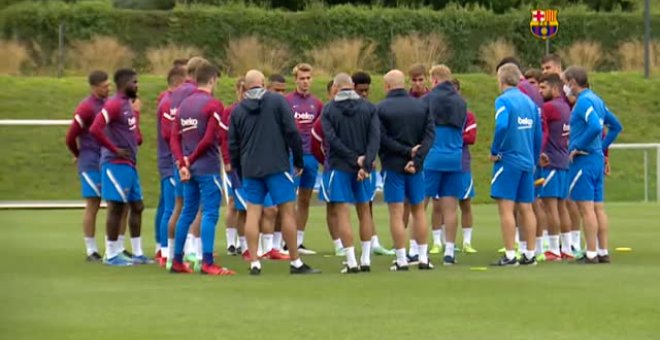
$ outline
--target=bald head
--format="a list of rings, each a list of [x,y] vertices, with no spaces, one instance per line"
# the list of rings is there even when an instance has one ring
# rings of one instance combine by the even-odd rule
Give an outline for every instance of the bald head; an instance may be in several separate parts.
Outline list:
[[[405,76],[403,72],[399,70],[395,69],[396,70],[392,70],[385,74],[384,79],[385,86],[387,91],[397,89],[401,89],[405,87]]]
[[[245,76],[245,89],[249,89],[257,87],[264,87],[265,85],[265,77],[263,73],[261,71],[252,69],[248,71]]]
[[[340,73],[335,76],[333,83],[333,86],[338,90],[348,89],[352,89],[354,88],[354,84],[352,79],[350,75],[346,73]]]

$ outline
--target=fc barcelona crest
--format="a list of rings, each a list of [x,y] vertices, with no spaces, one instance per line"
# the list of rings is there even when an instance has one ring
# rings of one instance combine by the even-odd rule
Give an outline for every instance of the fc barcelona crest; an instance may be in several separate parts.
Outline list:
[[[549,39],[553,37],[558,33],[559,23],[557,18],[558,10],[551,9],[543,10],[536,9],[531,11],[530,29],[533,35],[539,38],[544,40]]]

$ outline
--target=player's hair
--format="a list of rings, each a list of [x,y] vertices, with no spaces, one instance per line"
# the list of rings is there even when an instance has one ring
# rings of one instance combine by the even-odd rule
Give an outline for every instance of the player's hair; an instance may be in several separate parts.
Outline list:
[[[186,74],[186,70],[184,67],[180,66],[173,66],[169,71],[167,77],[167,81],[169,86],[175,85],[182,82],[185,78]]]
[[[573,80],[575,81],[577,85],[583,88],[588,88],[589,86],[588,75],[586,69],[578,66],[571,66],[564,72],[564,76],[567,82]]]
[[[88,76],[88,82],[90,86],[97,86],[104,82],[108,80],[108,75],[105,71],[96,70],[91,72]]]
[[[426,73],[426,68],[423,64],[419,63],[418,63],[411,65],[408,71],[409,76],[412,78],[420,76],[424,76]]]
[[[439,64],[441,65],[436,65],[432,66],[429,72],[430,76],[432,79],[441,80],[451,80],[452,78],[452,74],[451,69],[447,66],[443,64]]]
[[[286,83],[286,80],[283,75],[279,74],[272,74],[269,78],[269,83]]]
[[[547,74],[549,75],[544,75],[539,79],[539,83],[547,83],[550,87],[555,88],[557,88],[561,89],[563,85],[563,82],[558,74]]]
[[[498,68],[497,74],[499,82],[506,85],[512,86],[516,86],[520,83],[521,74],[518,66],[512,63],[507,63]]]
[[[313,70],[312,66],[310,64],[306,63],[300,63],[296,65],[295,65],[292,71],[293,76],[297,79],[298,73],[301,72],[312,72]]]
[[[461,89],[461,85],[459,80],[455,78],[450,81],[452,85],[456,88],[457,91],[460,91]]]
[[[245,90],[245,77],[241,76],[236,81],[235,86],[235,90]]]
[[[538,81],[540,80],[543,75],[542,71],[538,69],[532,68],[530,68],[524,72],[524,75],[525,79],[529,79],[532,78],[537,80]]]
[[[219,77],[219,72],[218,68],[210,64],[203,64],[196,70],[195,77],[196,82],[201,85],[210,83],[213,78]]]
[[[541,64],[545,64],[550,62],[560,66],[562,65],[562,61],[560,56],[557,54],[547,54],[549,55],[545,55],[541,60]]]
[[[185,67],[187,64],[189,60],[188,58],[179,58],[174,60],[172,66],[175,67]]]
[[[335,81],[331,80],[326,84],[326,89],[327,93],[330,93],[332,89],[334,82]]]
[[[189,77],[195,78],[195,76],[196,70],[205,64],[209,64],[207,60],[201,57],[196,56],[189,59],[186,65],[187,73]]]
[[[334,86],[340,89],[344,87],[351,86],[351,88],[354,84],[353,80],[352,80],[351,76],[346,73],[338,73],[334,78],[333,82],[333,86]]]
[[[361,71],[359,71],[352,74],[351,78],[352,80],[355,85],[365,84],[370,85],[371,83],[371,78],[369,74],[365,72]]]
[[[501,60],[496,67],[496,73],[503,65],[508,64],[514,64],[519,70],[520,68],[520,63],[518,59],[512,56],[507,56],[509,57],[505,57],[502,59]]]
[[[130,69],[120,69],[115,72],[113,79],[115,84],[118,89],[120,88],[124,88],[131,78],[137,75],[137,74],[134,70]]]

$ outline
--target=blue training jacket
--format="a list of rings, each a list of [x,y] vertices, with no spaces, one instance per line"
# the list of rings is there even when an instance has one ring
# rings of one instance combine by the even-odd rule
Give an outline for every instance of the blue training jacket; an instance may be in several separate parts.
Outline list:
[[[571,114],[570,125],[569,152],[577,150],[585,152],[591,155],[602,155],[609,146],[618,136],[622,129],[622,125],[614,114],[609,111],[602,99],[589,89],[585,89],[579,94],[575,105]],[[608,132],[604,139],[601,137],[604,124],[608,128]]]

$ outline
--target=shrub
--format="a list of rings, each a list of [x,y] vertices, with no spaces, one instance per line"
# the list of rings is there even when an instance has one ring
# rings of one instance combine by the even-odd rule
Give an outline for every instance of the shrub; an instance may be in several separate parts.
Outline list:
[[[480,47],[479,52],[479,59],[483,64],[485,72],[493,73],[496,71],[496,67],[502,58],[509,56],[515,56],[516,50],[513,44],[506,40],[502,38],[493,41],[485,44]]]
[[[225,65],[229,74],[234,75],[242,75],[251,69],[258,69],[267,75],[275,73],[279,73],[287,67],[290,60],[290,55],[289,50],[274,42],[267,43],[254,36],[250,36],[230,41],[226,49],[226,56]]]
[[[114,37],[101,36],[97,36],[92,39],[87,41],[79,40],[72,43],[67,55],[67,59],[70,70],[77,74],[86,74],[91,71],[99,69],[111,72],[119,68],[132,66],[132,61],[134,54],[131,49],[121,44]]]
[[[9,75],[19,75],[24,64],[30,59],[26,48],[17,42],[13,41],[6,41],[2,40],[0,43],[0,61],[0,74]]]
[[[338,39],[323,45],[323,47],[315,49],[310,52],[309,56],[318,72],[332,75],[338,72],[346,72],[351,73],[360,70],[374,70],[376,59],[375,51],[376,47],[375,43],[355,38],[357,39]]]
[[[559,53],[566,62],[567,65],[577,65],[583,67],[589,71],[595,70],[598,65],[604,60],[604,55],[602,49],[601,44],[597,42],[587,41],[577,41],[568,47],[559,51]]]
[[[176,46],[172,44],[168,44],[168,45],[156,48],[149,48],[146,52],[146,56],[149,62],[151,74],[165,74],[171,69],[174,59],[189,58],[193,56],[198,56],[202,54],[200,50],[194,47],[184,47]]]
[[[642,41],[638,40],[633,40],[627,42],[621,43],[618,48],[616,53],[619,69],[625,71],[641,71],[644,67],[644,45]],[[660,67],[660,43],[654,40],[651,45],[650,54],[650,64],[652,70]]]
[[[451,52],[448,41],[442,33],[435,32],[426,35],[422,35],[418,33],[414,33],[409,35],[395,37],[390,47],[395,63],[396,68],[405,72],[410,65],[417,63],[421,63],[428,68],[434,64],[445,63],[451,58]]]

